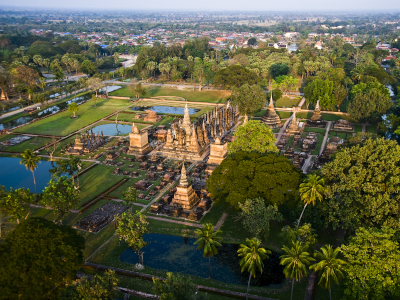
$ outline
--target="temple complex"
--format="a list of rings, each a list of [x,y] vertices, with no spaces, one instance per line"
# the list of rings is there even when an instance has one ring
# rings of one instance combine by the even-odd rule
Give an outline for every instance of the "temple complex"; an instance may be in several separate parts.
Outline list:
[[[297,121],[296,114],[296,109],[294,109],[293,112],[293,116],[290,124],[286,129],[285,131],[291,135],[300,134],[302,133],[303,129],[303,123],[299,123],[301,122]]]
[[[265,123],[269,127],[275,129],[273,128],[278,128],[282,127],[282,123],[280,118],[276,112],[274,107],[272,95],[272,91],[270,101],[268,106],[267,111],[265,115],[261,117],[261,122]]]
[[[148,141],[148,132],[145,130],[141,132],[139,130],[137,126],[136,127],[134,123],[132,125],[132,131],[129,135],[130,143],[129,149],[127,153],[131,155],[138,154],[145,154],[149,153],[152,149],[149,144]]]
[[[320,111],[319,100],[318,100],[313,113],[312,115],[307,121],[305,126],[308,127],[313,127],[324,128],[326,127],[326,123],[323,119]]]
[[[92,129],[90,133],[89,130],[85,133],[77,134],[75,140],[74,144],[71,145],[64,150],[66,154],[83,155],[84,153],[88,153],[96,151],[99,147],[103,146],[106,142],[102,131],[101,133],[101,137],[99,133],[98,132],[96,136],[93,131]]]
[[[196,122],[192,123],[189,114],[189,110],[186,103],[184,117],[172,123],[170,128],[167,132],[166,141],[152,153],[161,156],[176,159],[203,160],[210,152],[210,143],[218,137],[221,139],[235,126],[239,118],[239,113],[237,108],[232,107],[228,104],[218,107],[198,118]]]

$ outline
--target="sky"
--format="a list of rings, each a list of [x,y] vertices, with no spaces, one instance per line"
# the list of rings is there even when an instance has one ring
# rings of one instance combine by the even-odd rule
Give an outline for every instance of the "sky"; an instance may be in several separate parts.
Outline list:
[[[76,10],[85,9],[91,9],[134,10],[153,10],[158,11],[162,10],[177,11],[270,11],[323,11],[327,10],[334,11],[347,11],[351,10],[372,11],[380,10],[389,11],[400,11],[400,0],[395,0],[378,1],[374,0],[338,0],[334,1],[320,0],[285,0],[281,1],[261,0],[201,0],[194,1],[182,0],[149,0],[145,1],[133,0],[119,0],[115,1],[107,0],[69,0],[65,1],[53,0],[11,0],[0,0],[0,6],[28,7],[41,8],[67,8]]]

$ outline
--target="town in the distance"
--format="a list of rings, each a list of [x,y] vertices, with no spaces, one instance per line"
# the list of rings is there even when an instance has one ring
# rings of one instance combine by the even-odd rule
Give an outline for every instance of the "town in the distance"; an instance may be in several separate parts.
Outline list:
[[[113,299],[218,300],[242,299],[265,300],[359,299],[400,300],[400,8],[389,11],[296,12],[248,11],[237,9],[233,11],[152,11],[116,8],[108,11],[100,0],[96,10],[71,8],[0,6],[0,300],[109,300]]]

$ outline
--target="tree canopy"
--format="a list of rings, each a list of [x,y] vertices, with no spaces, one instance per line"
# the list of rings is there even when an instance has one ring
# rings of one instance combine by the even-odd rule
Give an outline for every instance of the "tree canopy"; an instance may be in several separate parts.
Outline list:
[[[400,229],[400,196],[398,192],[400,185],[400,147],[396,142],[381,138],[374,140],[370,139],[361,144],[337,151],[332,162],[326,164],[321,170],[322,175],[326,178],[327,188],[327,193],[321,207],[325,214],[328,221],[335,227],[339,226],[344,228],[355,229],[361,226],[381,226],[385,225]]]
[[[224,88],[239,87],[245,84],[252,85],[256,84],[260,82],[260,78],[253,72],[242,66],[238,65],[233,65],[226,68],[220,70],[215,74],[214,79],[214,85],[218,87],[222,86]]]
[[[219,201],[223,201],[239,209],[239,203],[244,203],[245,199],[264,198],[267,204],[272,204],[281,205],[289,200],[297,197],[297,190],[302,178],[301,172],[285,157],[275,153],[271,153],[263,154],[255,152],[247,153],[242,151],[234,154],[228,157],[215,169],[210,177],[207,181],[207,185],[212,197]]]
[[[1,289],[0,299],[54,299],[61,288],[74,279],[78,270],[83,264],[83,256],[82,252],[85,245],[85,239],[69,226],[57,225],[50,221],[40,218],[31,218],[21,222],[16,228],[7,235],[4,242],[0,246],[0,291]]]
[[[228,144],[228,152],[231,154],[241,151],[249,152],[256,151],[261,153],[270,152],[279,152],[275,145],[276,139],[270,128],[266,125],[256,120],[251,120],[239,127],[238,128],[233,135],[237,138],[232,142]]]
[[[245,114],[250,115],[258,111],[265,105],[266,99],[266,95],[263,89],[258,85],[250,85],[246,83],[242,86],[238,88],[234,88],[231,96],[232,104],[237,105],[239,110],[240,114],[245,115]]]
[[[365,228],[361,227],[356,231],[356,235],[350,239],[349,245],[342,245],[342,253],[348,264],[346,265],[345,290],[346,299],[373,299],[380,300],[389,299],[393,296],[400,297],[400,279],[399,275],[400,271],[400,258],[399,243],[394,239],[395,230],[387,228],[378,229],[376,228]]]

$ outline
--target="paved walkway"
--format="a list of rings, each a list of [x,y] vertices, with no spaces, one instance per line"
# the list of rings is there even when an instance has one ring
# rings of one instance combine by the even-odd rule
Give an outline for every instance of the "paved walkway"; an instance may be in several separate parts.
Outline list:
[[[306,172],[309,165],[311,161],[312,157],[314,157],[314,155],[308,155],[308,157],[304,164],[303,163],[302,171],[304,174],[308,173]]]
[[[224,212],[219,220],[214,227],[214,229],[215,231],[220,229],[226,219],[228,215],[228,214]]]
[[[286,121],[282,127],[281,128],[278,134],[277,139],[276,145],[277,145],[282,136],[285,131],[286,128],[288,124],[292,119],[293,117],[293,113]],[[305,100],[304,96],[298,105],[297,108],[300,109],[302,109],[301,108],[305,101]]]
[[[326,129],[325,135],[322,143],[321,146],[319,155],[321,155],[325,148],[326,142],[328,138],[328,134],[331,127],[331,125],[332,121],[328,121],[328,123]]]

